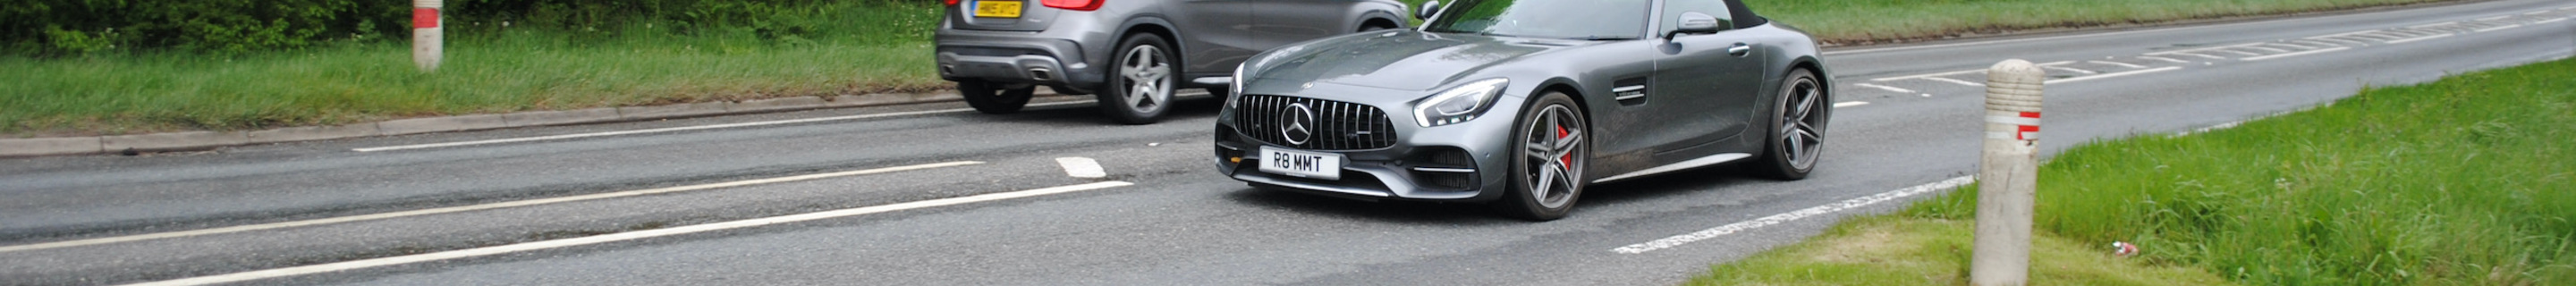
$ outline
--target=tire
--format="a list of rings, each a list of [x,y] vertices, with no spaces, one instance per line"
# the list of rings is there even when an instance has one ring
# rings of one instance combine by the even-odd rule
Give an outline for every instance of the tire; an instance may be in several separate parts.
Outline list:
[[[1813,72],[1803,69],[1792,70],[1780,85],[1780,92],[1770,114],[1762,154],[1759,161],[1746,166],[1752,172],[1765,177],[1782,180],[1800,180],[1806,178],[1813,170],[1823,153],[1822,146],[1827,123],[1830,117],[1832,100],[1830,90],[1818,80]]]
[[[1503,198],[1494,202],[1492,206],[1505,215],[1533,221],[1548,221],[1563,218],[1568,214],[1579,197],[1586,184],[1583,180],[1589,159],[1590,139],[1584,113],[1568,95],[1551,91],[1539,97],[1517,117],[1512,137],[1517,142],[1511,166],[1511,180]]]
[[[1175,69],[1180,66],[1175,62],[1169,42],[1157,35],[1148,33],[1134,35],[1122,40],[1113,61],[1106,86],[1099,95],[1099,106],[1104,114],[1115,122],[1133,125],[1151,124],[1160,120],[1162,115],[1168,111],[1176,85]]]
[[[1035,85],[1024,85],[1013,87],[982,81],[959,81],[957,88],[964,100],[972,107],[980,112],[991,114],[1007,114],[1014,113],[1022,109],[1031,99],[1035,90]]]

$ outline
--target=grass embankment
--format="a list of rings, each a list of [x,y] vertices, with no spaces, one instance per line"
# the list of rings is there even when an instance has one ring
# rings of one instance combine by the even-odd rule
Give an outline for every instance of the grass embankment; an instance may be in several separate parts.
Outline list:
[[[937,23],[937,1],[908,1],[891,3],[820,4],[780,10],[784,18],[807,18],[804,35],[764,32],[746,27],[719,27],[680,32],[670,23],[633,23],[620,27],[590,27],[580,30],[505,27],[501,23],[449,18],[446,60],[435,74],[417,73],[405,41],[347,41],[290,51],[229,55],[168,51],[131,51],[52,59],[0,56],[0,109],[0,133],[8,137],[143,133],[182,130],[233,130],[363,122],[417,116],[489,113],[853,93],[925,91],[948,86],[934,75],[928,37]]]
[[[2063,152],[2040,169],[2033,284],[2202,285],[2198,277],[2213,275],[2250,285],[2566,285],[2576,278],[2576,150],[2576,79],[2576,59],[2559,61],[2459,75],[2423,85],[2372,89],[2325,107],[2246,123],[2236,128],[2186,136],[2149,136],[2092,143]],[[1898,213],[1853,219],[1816,238],[1713,269],[1693,284],[1957,284],[1966,279],[1975,191],[1971,189],[1920,202]],[[2126,259],[2109,258],[2112,241],[2139,243],[2144,254]],[[2197,268],[2182,272],[2163,270],[2175,267]]]
[[[928,42],[940,5],[936,1],[847,1],[783,5],[764,21],[794,28],[702,27],[678,32],[679,23],[620,21],[623,26],[512,28],[490,20],[447,18],[447,61],[436,75],[413,73],[404,35],[378,35],[293,50],[214,55],[193,52],[112,50],[84,56],[37,59],[0,55],[0,113],[0,137],[124,134],[190,130],[234,130],[362,122],[406,117],[580,108],[714,100],[939,89],[949,85],[935,77]],[[1841,0],[1837,1],[1752,1],[1756,10],[1837,41],[1939,37],[1969,31],[2055,27],[2275,13],[2441,0],[2142,0],[2110,1],[2004,0],[1960,1]],[[1989,17],[1984,15],[2036,15],[2029,17]]]

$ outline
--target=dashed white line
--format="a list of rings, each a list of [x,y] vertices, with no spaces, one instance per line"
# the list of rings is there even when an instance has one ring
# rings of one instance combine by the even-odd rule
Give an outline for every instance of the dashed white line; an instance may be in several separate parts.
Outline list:
[[[2056,66],[2040,66],[2044,69],[2059,70],[2083,74],[2099,74],[2099,72],[2087,70],[2078,69]]]
[[[2433,27],[2445,26],[2458,24],[2460,22],[2442,22],[2440,23],[2427,24],[2421,25],[2409,26],[2406,28],[2415,29],[2421,29]]]
[[[2442,34],[2440,35],[2412,38],[2397,40],[2388,41],[2387,44],[2399,44],[2418,41],[2442,38],[2453,36],[2455,34]]]
[[[1921,79],[1945,82],[1963,85],[1981,87],[1985,87],[1985,84],[1967,81],[1962,80],[1938,77],[1926,77]]]
[[[608,234],[410,255],[378,258],[207,276],[133,284],[128,285],[203,285],[305,275],[347,270],[503,254],[696,233],[880,213],[1067,193],[1134,185],[1123,181],[1111,181],[1009,192],[881,205],[799,214]]]
[[[2346,50],[2351,49],[2348,47],[2335,47],[2337,48],[2332,48],[2306,51],[2265,56],[2244,58],[2243,61],[2256,61],[2279,58],[2298,56]]]
[[[2214,59],[2229,59],[2224,57],[2194,53],[2184,52],[2186,53],[2172,53],[2169,55],[2184,55],[2200,57]]]
[[[2475,32],[2487,32],[2521,27],[2524,25],[2518,24],[2512,24],[2514,25],[2509,25],[2487,28],[2479,29],[2473,31]]]
[[[2281,42],[2267,43],[2266,45],[2270,46],[2283,47],[2287,47],[2305,50],[2306,49],[2314,49],[2319,48],[2301,44],[2293,43],[2284,41],[2286,42]]]
[[[362,148],[351,149],[356,152],[370,152],[451,147],[522,142],[541,141],[582,138],[700,130],[805,123],[890,117],[974,111],[970,108],[954,109],[889,113],[770,121],[680,127],[559,135],[442,143]],[[1093,101],[1079,101],[1036,104],[1029,104],[1030,107],[1063,105],[1089,103]]]
[[[2243,48],[2260,50],[2277,53],[2287,52],[2289,51],[2281,49],[2276,48],[2257,46],[2248,46]],[[2265,45],[2269,45],[2272,43],[2268,43]]]
[[[2340,46],[2348,44],[2355,45],[2365,45],[2365,43],[2355,41],[2336,39],[2300,39],[2294,41],[2304,41],[2310,44],[2314,44],[2327,47]]]
[[[396,218],[526,206],[677,192],[777,183],[905,171],[980,164],[976,161],[959,161],[830,173],[794,176],[628,191],[470,205],[362,215],[204,229],[67,241],[0,247],[0,253],[16,251],[70,247],[147,240],[284,228]]]
[[[1845,107],[1858,106],[1870,104],[1869,102],[1861,101],[1847,101],[1843,102],[1838,102],[1833,105],[1834,108],[1841,108]]]
[[[2232,53],[2241,54],[2249,56],[2259,56],[2263,54],[2242,51],[2232,50],[2213,50],[2219,52],[2225,52]]]
[[[1915,195],[1951,189],[1973,182],[1973,177],[1961,176],[1927,184],[1904,188],[1843,201],[1760,218],[1748,221],[1738,222],[1694,232],[1612,249],[1612,253],[1637,254],[1674,247],[1702,240],[1819,215],[1823,215],[1862,207]]]
[[[2504,16],[2498,16],[2482,18],[2475,19],[2475,21],[2489,21],[2500,20],[2510,18],[2514,16],[2509,15]]]
[[[2097,79],[2134,75],[2177,70],[2182,69],[2182,67],[2162,67],[2162,68],[2128,71],[2115,73],[2057,79],[2043,81],[2044,84],[2055,84],[2066,83]]]
[[[2145,55],[2152,55],[2173,54],[2197,52],[2201,51],[2218,50],[2263,44],[2261,42],[2256,42],[2252,43],[2247,43],[2227,45],[2206,47],[2178,50],[2148,53]]]
[[[2192,62],[2182,60],[2163,57],[2151,56],[2140,56],[2136,58],[2155,60],[2177,63],[2182,63],[2187,64]]]
[[[2094,61],[2086,61],[2089,63],[2120,66],[2130,68],[2146,68],[2146,66],[2139,65],[2119,62],[2103,61],[2096,60]]]
[[[1105,170],[1094,159],[1082,157],[1063,157],[1055,159],[1065,170],[1069,176],[1079,178],[1102,178],[1106,176]]]
[[[2544,24],[2562,21],[2570,18],[2555,18],[2557,19],[2553,19],[2535,22],[2532,24]]]
[[[1943,76],[1985,72],[1985,70],[1966,70],[1962,71],[1958,71],[1924,74],[1877,78],[1871,80],[1873,81],[1891,81],[1908,79],[1936,77]]]
[[[1854,86],[1873,88],[1899,93],[1917,93],[1916,91],[1894,87],[1864,83],[1859,83]]]

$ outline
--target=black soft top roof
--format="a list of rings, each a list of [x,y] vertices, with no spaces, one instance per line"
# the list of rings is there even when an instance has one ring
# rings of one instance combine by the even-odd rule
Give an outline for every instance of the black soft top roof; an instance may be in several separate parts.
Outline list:
[[[1758,26],[1767,23],[1767,19],[1762,18],[1751,11],[1743,4],[1741,0],[1724,0],[1728,10],[1732,13],[1729,18],[1736,19],[1735,24],[1738,29]]]

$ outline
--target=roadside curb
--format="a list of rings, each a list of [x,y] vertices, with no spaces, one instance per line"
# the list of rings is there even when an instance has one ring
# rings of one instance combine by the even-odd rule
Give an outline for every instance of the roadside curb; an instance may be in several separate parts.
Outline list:
[[[121,152],[195,151],[243,145],[397,135],[484,130],[523,127],[603,123],[824,109],[957,101],[963,99],[959,94],[951,91],[927,93],[889,93],[823,96],[804,96],[738,101],[720,101],[649,106],[636,106],[413,118],[343,125],[291,127],[251,131],[197,131],[105,136],[0,139],[0,157],[102,154]],[[1051,90],[1040,95],[1056,95]]]

